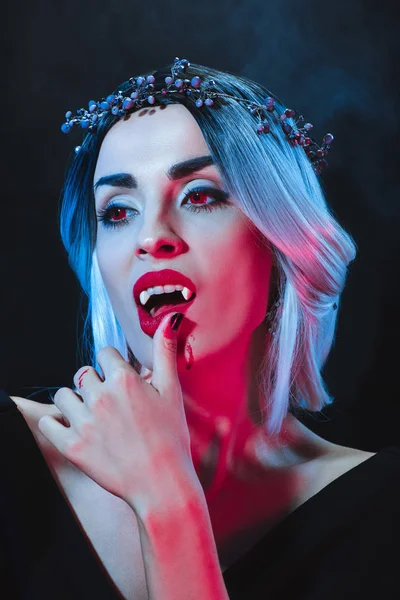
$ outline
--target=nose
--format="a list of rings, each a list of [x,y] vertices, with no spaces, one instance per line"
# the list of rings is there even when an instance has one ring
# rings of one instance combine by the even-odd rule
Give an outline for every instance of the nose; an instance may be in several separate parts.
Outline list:
[[[152,218],[145,219],[143,226],[139,232],[136,245],[135,254],[139,259],[144,257],[149,254],[156,258],[173,257],[186,251],[186,245],[182,239],[171,227],[164,215],[156,215]]]

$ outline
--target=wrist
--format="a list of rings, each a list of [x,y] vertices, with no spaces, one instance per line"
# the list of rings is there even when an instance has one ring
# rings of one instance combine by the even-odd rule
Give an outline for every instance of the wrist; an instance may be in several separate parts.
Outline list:
[[[184,511],[188,511],[194,506],[203,505],[207,507],[204,491],[194,469],[190,470],[186,469],[181,469],[165,470],[157,476],[153,476],[155,489],[150,498],[148,494],[144,495],[139,492],[132,494],[125,500],[135,513],[138,518],[144,523],[149,519],[156,517],[161,519],[170,518],[175,514],[180,514]]]

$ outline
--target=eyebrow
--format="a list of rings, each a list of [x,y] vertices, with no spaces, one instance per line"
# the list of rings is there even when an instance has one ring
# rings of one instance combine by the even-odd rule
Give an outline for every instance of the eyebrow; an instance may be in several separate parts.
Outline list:
[[[183,178],[210,165],[214,164],[212,157],[208,155],[189,159],[171,166],[166,173],[169,179],[173,181]],[[138,187],[137,179],[131,174],[122,172],[104,176],[99,179],[94,186],[94,191],[103,186],[121,187],[129,189],[137,189]]]

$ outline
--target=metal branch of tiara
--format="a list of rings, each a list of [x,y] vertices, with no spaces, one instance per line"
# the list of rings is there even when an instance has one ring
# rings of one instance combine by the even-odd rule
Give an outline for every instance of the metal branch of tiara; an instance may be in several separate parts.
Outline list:
[[[110,113],[120,118],[135,110],[162,102],[162,97],[182,94],[195,97],[195,104],[197,108],[215,106],[214,101],[220,99],[227,99],[234,100],[246,106],[252,115],[259,121],[256,130],[257,134],[266,134],[271,131],[270,114],[275,113],[284,133],[291,144],[302,146],[316,174],[320,174],[328,165],[326,158],[334,138],[332,134],[328,133],[323,137],[322,144],[318,144],[309,134],[314,125],[305,121],[304,117],[292,109],[286,109],[281,115],[275,106],[275,99],[270,96],[266,97],[263,104],[258,104],[249,100],[220,92],[216,88],[216,83],[213,79],[203,80],[197,75],[191,79],[183,78],[190,64],[188,60],[175,57],[170,76],[165,77],[165,86],[160,90],[155,89],[155,78],[152,74],[146,77],[129,78],[130,86],[127,90],[112,94],[97,102],[93,100],[89,101],[88,109],[80,108],[74,116],[70,110],[65,114],[66,122],[62,124],[61,129],[64,133],[69,133],[74,126],[80,126],[82,130],[92,131],[96,128],[100,118],[105,114]],[[75,152],[79,151],[82,146],[76,146]],[[294,123],[289,123],[288,119],[293,119]]]

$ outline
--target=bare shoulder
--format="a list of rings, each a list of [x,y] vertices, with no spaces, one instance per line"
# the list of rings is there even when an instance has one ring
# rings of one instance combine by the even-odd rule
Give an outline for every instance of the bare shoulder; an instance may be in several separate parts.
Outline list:
[[[306,484],[299,494],[298,501],[295,506],[302,504],[338,478],[357,467],[362,463],[373,457],[376,453],[340,446],[326,441],[323,452],[304,466],[302,473],[305,477]]]
[[[15,403],[18,409],[21,413],[33,436],[48,463],[50,464],[62,462],[68,462],[56,449],[39,430],[38,423],[41,417],[48,415],[55,417],[61,422],[64,422],[64,418],[61,412],[54,404],[44,404],[18,396],[10,396],[11,400]]]
[[[17,396],[10,396],[11,400],[15,403],[33,434],[38,443],[44,442],[44,437],[38,429],[38,422],[42,416],[49,415],[55,417],[58,421],[64,422],[64,417],[60,410],[53,404],[45,404]]]
[[[47,414],[51,415],[60,414],[62,413],[59,410],[55,405],[51,404],[44,404],[31,400],[22,397],[14,396],[10,396],[10,398],[16,405],[18,409],[23,415],[27,419],[35,418],[39,418]]]
[[[319,466],[318,473],[318,487],[321,489],[333,481],[372,457],[377,453],[370,452],[348,447],[331,444],[330,451],[325,454],[318,459]]]
[[[334,444],[332,444],[332,448],[328,458],[336,464],[341,464],[350,468],[359,464],[370,458],[377,453],[360,450],[356,448],[347,447]]]

